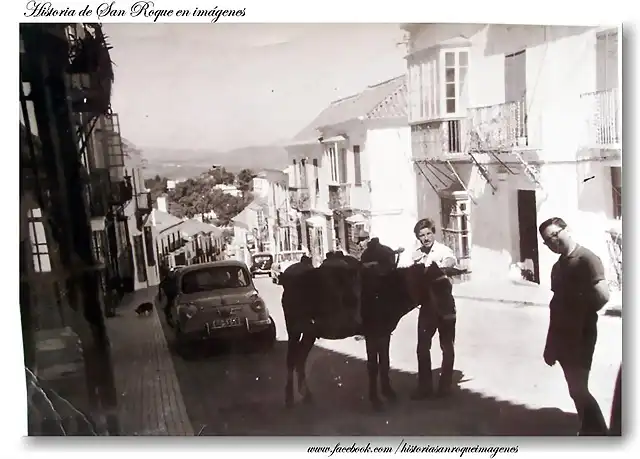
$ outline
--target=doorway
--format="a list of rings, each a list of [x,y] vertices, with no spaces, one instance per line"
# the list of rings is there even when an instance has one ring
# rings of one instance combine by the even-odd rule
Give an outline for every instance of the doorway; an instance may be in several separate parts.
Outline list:
[[[523,262],[528,259],[532,260],[533,264],[533,277],[532,281],[539,284],[540,283],[539,270],[539,264],[537,226],[537,213],[535,191],[531,190],[518,190],[518,219],[520,247],[520,261]]]

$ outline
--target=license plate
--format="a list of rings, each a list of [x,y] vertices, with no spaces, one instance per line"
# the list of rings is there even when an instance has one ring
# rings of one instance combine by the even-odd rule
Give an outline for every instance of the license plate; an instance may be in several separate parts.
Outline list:
[[[239,317],[230,317],[230,318],[215,320],[209,325],[213,329],[225,328],[230,327],[242,325]]]

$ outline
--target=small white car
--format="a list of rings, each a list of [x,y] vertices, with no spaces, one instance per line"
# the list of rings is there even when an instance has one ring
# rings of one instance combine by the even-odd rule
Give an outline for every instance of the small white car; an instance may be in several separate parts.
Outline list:
[[[254,284],[253,279],[245,263],[234,260],[225,260],[187,266],[182,268],[177,272],[174,280],[177,294],[171,306],[172,325],[176,334],[176,344],[179,351],[187,345],[208,338],[230,338],[256,339],[269,348],[276,342],[276,331],[275,324],[264,301],[259,294]]]
[[[295,263],[299,262],[302,256],[306,254],[306,250],[295,250],[291,251],[284,251],[276,253],[274,261],[271,267],[271,274],[272,282],[279,285],[279,276],[290,266]]]

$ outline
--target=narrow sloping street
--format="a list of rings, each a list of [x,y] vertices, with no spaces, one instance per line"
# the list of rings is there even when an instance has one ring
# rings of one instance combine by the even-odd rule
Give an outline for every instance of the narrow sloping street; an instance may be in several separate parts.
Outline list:
[[[459,389],[451,399],[415,402],[408,398],[415,383],[416,360],[415,356],[417,311],[413,311],[402,320],[392,339],[391,351],[392,381],[400,397],[398,402],[381,413],[372,412],[366,396],[365,342],[352,339],[317,342],[309,358],[308,377],[315,399],[314,405],[299,405],[288,411],[284,405],[286,334],[280,301],[281,289],[266,278],[255,281],[266,301],[277,324],[278,342],[270,352],[253,352],[212,343],[187,361],[173,353],[174,364],[187,411],[195,434],[208,435],[573,435],[577,427],[573,406],[559,367],[547,368],[541,357],[548,311],[543,307],[519,307],[466,300],[459,301],[456,372]],[[607,417],[610,410],[613,386],[621,355],[621,321],[616,318],[602,317],[599,326],[600,333],[591,380],[591,387]],[[162,322],[171,349],[174,334]],[[434,349],[434,366],[439,367],[440,357]],[[433,349],[439,348],[436,336]]]

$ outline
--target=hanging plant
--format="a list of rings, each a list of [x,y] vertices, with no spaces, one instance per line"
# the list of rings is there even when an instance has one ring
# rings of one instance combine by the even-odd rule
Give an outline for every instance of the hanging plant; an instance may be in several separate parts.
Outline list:
[[[89,75],[89,87],[84,90],[82,111],[96,115],[109,114],[112,89],[112,84],[114,80],[113,64],[110,57],[109,50],[113,48],[108,43],[99,24],[85,24],[84,29],[84,36],[75,40],[75,54],[69,68],[71,73],[85,73]]]

